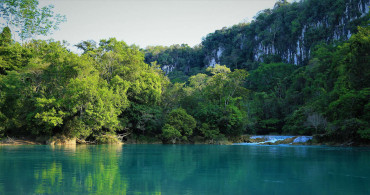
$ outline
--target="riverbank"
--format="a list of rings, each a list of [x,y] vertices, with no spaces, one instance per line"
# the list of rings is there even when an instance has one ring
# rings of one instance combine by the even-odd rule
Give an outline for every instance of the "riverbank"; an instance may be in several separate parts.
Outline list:
[[[201,137],[195,137],[187,142],[180,142],[176,144],[200,144],[223,145],[242,144],[265,145],[279,145],[283,144],[296,145],[325,145],[330,146],[353,147],[370,147],[370,144],[366,143],[361,143],[350,141],[343,142],[325,141],[320,140],[317,136],[292,136],[270,135],[260,136],[262,135],[244,135],[240,136],[227,139],[217,140],[207,140]],[[87,145],[110,144],[163,144],[161,140],[152,138],[148,139],[142,138],[128,139],[123,142],[115,139],[112,142],[112,139],[107,140],[93,141],[87,141],[74,138],[69,138],[58,136],[54,136],[49,138],[41,137],[36,138],[16,137],[8,137],[0,139],[0,145]]]
[[[24,138],[15,138],[7,137],[0,140],[0,145],[42,145],[44,144],[35,140]]]
[[[105,144],[103,143],[110,144],[123,144],[123,142],[122,142],[117,139],[110,139],[110,137],[104,137],[94,141],[88,141],[82,140],[75,138],[69,138],[64,136],[42,137],[33,138],[25,137],[11,137],[7,136],[7,137],[1,139],[0,141],[0,145],[88,145]]]

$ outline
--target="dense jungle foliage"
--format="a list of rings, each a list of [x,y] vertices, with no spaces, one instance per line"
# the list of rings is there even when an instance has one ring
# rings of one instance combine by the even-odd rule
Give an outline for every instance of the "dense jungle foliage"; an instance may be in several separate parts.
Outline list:
[[[144,50],[115,39],[101,40],[98,44],[93,41],[83,41],[76,46],[84,52],[80,55],[70,52],[64,44],[53,41],[31,40],[21,44],[12,40],[10,27],[3,27],[0,39],[0,136],[29,136],[34,137],[60,135],[78,138],[82,140],[95,140],[107,135],[125,134],[128,139],[142,141],[150,141],[161,140],[166,143],[190,143],[197,139],[213,143],[235,138],[244,134],[268,134],[319,135],[320,141],[351,142],[370,142],[370,70],[369,66],[370,32],[368,16],[353,22],[358,22],[356,33],[347,41],[311,44],[311,55],[304,65],[292,65],[275,56],[268,56],[263,62],[253,61],[249,54],[234,53],[225,45],[225,53],[222,61],[226,65],[204,66],[204,57],[213,38],[224,32],[231,32],[236,29],[247,33],[252,29],[274,39],[262,38],[266,41],[278,40],[282,43],[292,41],[287,33],[285,37],[284,25],[276,24],[279,34],[274,35],[259,30],[262,25],[272,25],[268,22],[278,13],[292,17],[283,24],[291,24],[289,32],[293,32],[292,27],[300,28],[301,20],[310,20],[304,14],[314,17],[312,11],[318,9],[314,7],[307,8],[307,4],[320,2],[312,0],[291,4],[275,6],[271,14],[264,14],[270,10],[263,10],[251,24],[243,24],[208,35],[201,45],[193,48],[186,45],[176,45],[169,47],[149,47]],[[176,64],[176,69],[169,71],[168,78],[159,66]],[[311,10],[310,13],[300,12],[294,9]],[[323,14],[320,10],[315,14]],[[245,49],[240,51],[249,52]]]

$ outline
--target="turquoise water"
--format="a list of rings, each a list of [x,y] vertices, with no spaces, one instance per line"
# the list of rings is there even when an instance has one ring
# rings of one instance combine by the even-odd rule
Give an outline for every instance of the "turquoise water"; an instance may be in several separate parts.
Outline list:
[[[198,195],[207,194],[266,194],[270,195],[277,194],[320,194],[351,195],[370,194],[370,148],[362,148],[318,147],[296,146],[259,146],[237,145],[226,146],[212,145],[128,145],[118,146],[100,145],[95,146],[60,147],[42,146],[0,146],[0,194],[85,194],[89,193],[100,194],[190,194]]]

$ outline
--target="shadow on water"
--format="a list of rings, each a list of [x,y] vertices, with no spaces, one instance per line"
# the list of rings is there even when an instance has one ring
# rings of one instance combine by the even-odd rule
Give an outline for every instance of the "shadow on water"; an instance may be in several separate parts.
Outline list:
[[[370,180],[370,150],[366,148],[297,147],[287,146],[242,146],[238,145],[228,146],[204,145],[101,145],[97,146],[77,146],[73,147],[57,146],[7,146],[0,147],[0,194],[84,194],[88,193],[101,194],[254,194],[370,194],[368,187]]]

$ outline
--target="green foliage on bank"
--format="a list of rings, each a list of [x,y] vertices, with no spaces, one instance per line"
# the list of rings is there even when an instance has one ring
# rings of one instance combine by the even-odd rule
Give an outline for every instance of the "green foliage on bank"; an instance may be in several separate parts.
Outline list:
[[[8,135],[18,135],[49,136],[57,134],[84,139],[102,136],[124,130],[131,121],[133,117],[125,113],[128,109],[132,110],[136,104],[154,107],[159,105],[163,86],[168,82],[161,72],[157,67],[144,64],[144,54],[135,46],[128,46],[124,42],[113,39],[101,41],[98,47],[93,50],[86,51],[80,56],[70,52],[60,42],[34,41],[21,45],[17,43],[2,45],[0,49],[1,57],[1,96],[0,107],[2,131]]]
[[[370,97],[369,90],[369,64],[370,60],[368,52],[370,48],[369,35],[370,27],[358,27],[358,33],[352,36],[349,41],[336,45],[327,45],[323,44],[316,47],[310,60],[307,66],[299,67],[282,64],[263,64],[255,70],[251,72],[248,78],[248,86],[253,92],[249,102],[251,106],[253,122],[252,126],[247,127],[249,133],[267,134],[274,133],[311,135],[314,134],[328,134],[334,139],[329,141],[363,141],[368,139],[369,131],[369,125],[368,106]]]
[[[98,42],[90,41],[83,41],[75,46],[82,50],[82,55],[73,54],[61,42],[34,40],[21,44],[12,40],[10,28],[4,27],[0,36],[0,136],[19,136],[42,137],[61,136],[102,143],[115,142],[117,134],[129,139],[160,140],[166,143],[191,143],[200,137],[208,143],[217,143],[227,138],[232,140],[244,134],[269,134],[320,135],[321,141],[347,142],[370,142],[370,71],[369,67],[370,29],[366,23],[362,23],[348,41],[334,42],[327,43],[323,42],[310,45],[311,55],[302,66],[285,63],[277,56],[265,56],[263,63],[252,60],[249,54],[229,50],[237,44],[224,45],[225,52],[221,60],[225,64],[205,67],[203,58],[207,53],[207,48],[211,48],[218,44],[221,38],[239,36],[231,32],[247,33],[251,30],[258,31],[260,36],[272,37],[284,32],[284,25],[276,22],[281,14],[285,16],[287,10],[305,10],[314,17],[321,14],[294,6],[321,2],[307,1],[290,4],[281,0],[273,10],[264,10],[256,17],[254,22],[218,31],[207,36],[200,47],[191,48],[186,45],[148,47],[144,50],[113,38]],[[295,28],[300,29],[300,22],[311,19],[298,17],[292,21],[283,16],[281,21],[291,21],[290,32],[295,32]],[[277,34],[266,32],[260,28],[262,24],[269,25],[275,24]],[[175,69],[165,72],[160,68],[172,64],[176,64]],[[269,40],[285,41],[282,37]],[[338,13],[343,9],[340,4],[334,4],[340,7]],[[232,35],[219,35],[228,32]],[[330,14],[329,21],[334,20]]]
[[[359,27],[358,33],[352,36],[349,41],[336,45],[320,45],[315,48],[313,55],[307,66],[300,67],[283,63],[262,64],[256,69],[249,72],[243,69],[232,70],[225,66],[208,67],[205,73],[196,74],[183,83],[171,83],[156,64],[149,65],[144,62],[144,54],[136,47],[114,39],[103,40],[97,45],[83,49],[83,54],[79,56],[69,51],[60,42],[34,41],[22,45],[8,40],[6,28],[2,34],[2,43],[7,42],[0,46],[1,61],[0,92],[0,127],[1,135],[20,135],[43,136],[61,135],[83,139],[100,140],[104,137],[116,134],[130,134],[135,137],[140,136],[154,137],[165,142],[173,143],[177,140],[183,142],[189,142],[196,135],[212,142],[220,139],[236,137],[246,133],[255,134],[300,134],[304,135],[325,134],[338,141],[354,140],[361,141],[369,140],[369,92],[369,27]]]

